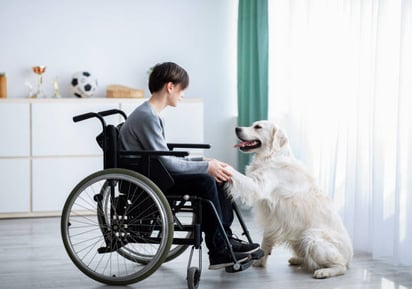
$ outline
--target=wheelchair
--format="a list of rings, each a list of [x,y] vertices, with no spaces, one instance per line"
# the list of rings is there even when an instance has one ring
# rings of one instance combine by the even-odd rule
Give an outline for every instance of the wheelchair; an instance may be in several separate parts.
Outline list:
[[[187,284],[189,289],[199,287],[202,265],[202,250],[201,214],[203,206],[210,206],[215,214],[222,234],[235,262],[232,266],[226,268],[226,272],[238,272],[248,268],[253,260],[241,263],[236,260],[234,252],[213,204],[208,200],[182,192],[182,195],[167,195],[163,194],[173,185],[173,178],[159,160],[159,156],[169,156],[184,157],[190,153],[180,149],[208,149],[211,145],[185,144],[168,144],[169,151],[121,151],[119,141],[119,125],[106,124],[105,117],[118,114],[126,121],[127,117],[123,111],[115,109],[95,113],[91,112],[73,117],[74,123],[90,119],[98,119],[102,126],[102,132],[95,138],[103,151],[103,169],[88,176],[79,182],[70,193],[64,205],[61,218],[61,234],[65,249],[74,264],[87,276],[99,282],[110,285],[126,285],[140,281],[150,276],[164,263],[177,258],[191,246],[187,268]],[[247,241],[251,244],[252,240],[235,202],[233,208]],[[199,252],[198,266],[191,265],[195,249]]]

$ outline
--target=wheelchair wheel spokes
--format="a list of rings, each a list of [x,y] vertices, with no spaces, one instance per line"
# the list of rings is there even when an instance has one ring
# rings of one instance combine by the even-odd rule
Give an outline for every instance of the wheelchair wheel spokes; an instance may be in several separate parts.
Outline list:
[[[160,190],[149,180],[143,176],[131,171],[120,169],[109,169],[92,174],[77,185],[67,200],[62,214],[61,227],[62,236],[65,247],[71,259],[80,270],[93,279],[107,284],[122,285],[133,283],[142,280],[150,275],[162,264],[168,253],[173,239],[173,222],[171,210],[166,199]],[[132,203],[132,199],[137,203]]]
[[[144,242],[138,242],[136,239],[134,243],[139,243],[131,245],[140,246],[139,250],[130,250],[127,246],[119,249],[119,254],[136,262],[143,264],[147,264],[153,257],[155,251],[153,241],[161,237],[162,234],[163,233],[155,229],[160,225],[153,224],[154,228],[151,235],[149,239],[143,240],[141,235],[139,239]],[[189,245],[172,244],[170,248],[169,252],[164,262],[170,261],[176,258],[186,251]],[[175,214],[175,218],[179,221],[180,225],[187,226],[192,226],[195,221],[195,215],[191,212],[180,212]],[[193,232],[184,230],[180,231],[174,230],[173,238],[188,239],[193,239]],[[134,220],[145,221],[145,219],[137,216]],[[156,214],[151,210],[147,210],[147,212],[151,212],[152,216]],[[136,227],[141,226],[141,224],[135,224]],[[138,202],[134,201],[133,203],[135,206]],[[128,209],[133,211],[133,206]],[[133,225],[133,220],[130,221],[132,227]],[[150,227],[150,224],[146,225]]]

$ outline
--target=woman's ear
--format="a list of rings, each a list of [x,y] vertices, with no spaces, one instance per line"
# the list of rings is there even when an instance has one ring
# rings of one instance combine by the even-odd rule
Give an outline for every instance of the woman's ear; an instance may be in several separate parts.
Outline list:
[[[173,82],[169,82],[165,84],[166,86],[166,90],[169,94],[171,92],[174,86],[174,83]]]

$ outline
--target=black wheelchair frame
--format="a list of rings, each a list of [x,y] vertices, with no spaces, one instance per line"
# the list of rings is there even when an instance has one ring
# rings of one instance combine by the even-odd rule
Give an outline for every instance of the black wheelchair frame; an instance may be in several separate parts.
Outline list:
[[[188,247],[192,246],[187,267],[187,284],[189,289],[198,287],[200,280],[202,264],[202,234],[201,230],[203,205],[210,206],[215,214],[220,229],[234,261],[234,265],[226,268],[226,272],[237,272],[247,269],[251,264],[252,260],[242,263],[237,261],[230,242],[213,204],[210,200],[187,194],[179,195],[167,195],[163,194],[173,185],[174,180],[158,158],[162,156],[170,156],[183,157],[188,155],[188,151],[177,151],[173,149],[207,149],[211,146],[207,144],[168,144],[169,151],[121,151],[119,143],[119,126],[106,123],[104,117],[118,114],[126,120],[127,116],[122,110],[112,109],[96,113],[92,112],[73,117],[74,123],[97,117],[102,126],[102,132],[95,138],[103,151],[103,169],[86,177],[72,190],[65,203],[61,219],[61,234],[66,251],[73,262],[81,271],[94,280],[111,285],[126,285],[140,281],[151,275],[165,262],[172,260],[182,254]],[[234,202],[233,209],[248,242],[252,243],[251,237],[237,206]],[[199,251],[199,267],[191,265],[195,248]]]

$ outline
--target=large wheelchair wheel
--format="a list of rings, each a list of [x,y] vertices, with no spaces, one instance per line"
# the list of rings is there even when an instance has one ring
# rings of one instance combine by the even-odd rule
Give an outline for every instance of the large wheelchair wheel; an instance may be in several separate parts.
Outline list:
[[[66,201],[61,218],[61,232],[65,249],[76,266],[84,273],[95,280],[110,285],[124,285],[134,283],[146,278],[156,271],[168,256],[173,240],[173,217],[170,207],[166,198],[157,186],[147,178],[140,174],[129,170],[121,169],[107,169],[95,173],[82,180],[73,190]],[[142,258],[146,262],[140,262]]]

